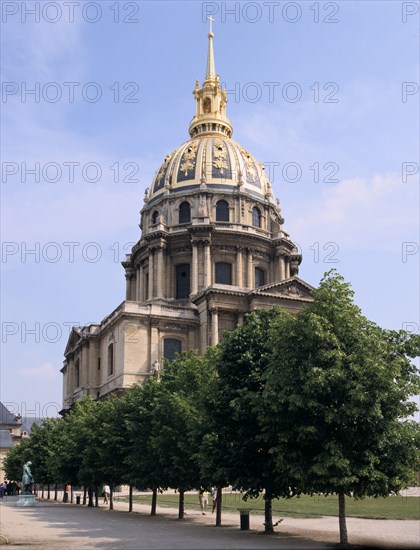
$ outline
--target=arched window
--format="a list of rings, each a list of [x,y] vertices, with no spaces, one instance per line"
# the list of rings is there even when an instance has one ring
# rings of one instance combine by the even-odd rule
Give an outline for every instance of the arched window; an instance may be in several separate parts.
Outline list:
[[[158,220],[159,216],[159,212],[158,211],[154,211],[152,215],[152,224],[156,224]]]
[[[225,222],[229,222],[229,207],[228,203],[224,200],[221,200],[217,202],[216,207],[216,221]]]
[[[215,266],[215,273],[216,283],[223,284],[232,285],[232,266],[230,263],[222,262],[218,262]]]
[[[206,97],[203,102],[203,110],[206,114],[211,112],[211,99],[208,97]]]
[[[182,202],[179,208],[179,223],[187,223],[191,221],[191,208],[189,203],[187,202]]]
[[[75,386],[77,389],[80,385],[80,361],[81,360],[77,359],[75,365]]]
[[[182,344],[180,340],[169,338],[165,338],[164,341],[164,358],[168,361],[173,361],[175,358],[177,353],[181,353],[182,349]]]
[[[190,294],[190,264],[181,264],[176,267],[176,299],[188,299]]]
[[[114,347],[112,342],[108,347],[108,376],[109,376],[113,375],[114,371]]]
[[[259,209],[260,208],[254,207],[252,210],[252,225],[255,227],[261,227],[261,213]]]
[[[255,287],[257,288],[263,286],[265,283],[265,272],[263,269],[256,267],[255,270]]]

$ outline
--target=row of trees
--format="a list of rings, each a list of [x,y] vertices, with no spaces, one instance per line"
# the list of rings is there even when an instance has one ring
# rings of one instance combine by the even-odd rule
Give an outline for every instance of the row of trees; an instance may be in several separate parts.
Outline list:
[[[222,342],[203,357],[191,351],[181,354],[171,363],[166,365],[160,379],[151,377],[141,386],[133,386],[120,397],[112,396],[103,401],[83,400],[64,419],[47,419],[41,427],[34,427],[31,438],[12,450],[4,463],[9,479],[18,479],[24,461],[31,459],[36,481],[48,484],[63,482],[87,487],[91,506],[95,488],[107,482],[110,486],[126,484],[139,490],[153,489],[152,514],[156,514],[156,496],[159,490],[175,487],[179,492],[179,518],[184,516],[184,491],[215,485],[220,488],[229,485],[244,492],[244,499],[263,494],[265,502],[265,532],[273,532],[271,505],[273,498],[319,493],[338,494],[340,541],[346,543],[345,497],[387,496],[410,483],[419,467],[420,428],[411,418],[417,407],[408,399],[419,392],[419,378],[411,359],[420,354],[420,337],[403,331],[384,330],[365,318],[353,301],[353,291],[336,272],[329,272],[315,291],[315,301],[299,314],[291,314],[278,308],[257,311],[247,315],[243,324],[225,336]],[[217,523],[221,521],[221,502],[218,498]]]

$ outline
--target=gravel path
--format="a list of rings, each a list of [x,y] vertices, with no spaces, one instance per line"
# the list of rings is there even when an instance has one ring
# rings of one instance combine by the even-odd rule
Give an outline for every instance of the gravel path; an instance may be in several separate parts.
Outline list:
[[[1,533],[12,544],[24,549],[40,547],[50,550],[100,548],[116,550],[123,549],[224,549],[324,549],[333,547],[338,541],[338,520],[334,517],[324,517],[315,519],[285,518],[277,528],[275,536],[261,536],[263,517],[255,514],[250,516],[251,531],[239,531],[239,514],[223,513],[223,527],[214,528],[215,516],[188,510],[185,520],[177,520],[177,510],[158,507],[158,515],[153,518],[149,515],[150,506],[134,504],[134,514],[127,514],[128,503],[115,503],[115,510],[111,511],[102,505],[97,509],[51,501],[39,500],[35,508],[22,509],[15,506],[15,498],[0,504]],[[387,548],[418,548],[420,544],[420,523],[412,520],[375,520],[348,518],[347,523],[350,543],[364,547]],[[6,541],[0,536],[0,544]]]

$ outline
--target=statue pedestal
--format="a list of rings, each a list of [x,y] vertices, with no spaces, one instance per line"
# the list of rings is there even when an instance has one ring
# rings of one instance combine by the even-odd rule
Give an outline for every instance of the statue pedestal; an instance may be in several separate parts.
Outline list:
[[[35,499],[35,495],[31,494],[21,494],[16,504],[16,506],[21,507],[34,507],[36,503]]]

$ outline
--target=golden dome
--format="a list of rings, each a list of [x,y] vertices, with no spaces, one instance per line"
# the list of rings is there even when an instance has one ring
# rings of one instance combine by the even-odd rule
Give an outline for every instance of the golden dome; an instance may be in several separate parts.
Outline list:
[[[273,196],[270,183],[266,175],[264,167],[255,157],[235,141],[218,133],[209,131],[206,135],[202,134],[184,143],[174,151],[166,156],[163,163],[154,178],[149,197],[150,201],[166,193],[180,193],[206,186],[210,190],[218,191],[235,190],[248,193],[260,199],[268,199],[274,204]]]

